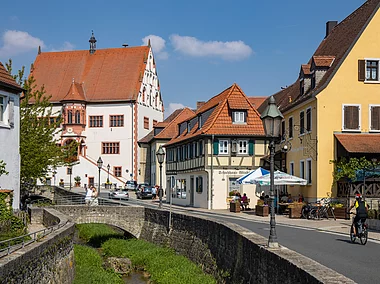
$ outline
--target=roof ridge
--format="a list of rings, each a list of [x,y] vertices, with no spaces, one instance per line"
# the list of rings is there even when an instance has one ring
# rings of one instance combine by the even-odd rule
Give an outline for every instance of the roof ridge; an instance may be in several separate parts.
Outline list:
[[[157,134],[157,136],[161,134],[163,132],[169,127],[176,121],[176,117],[177,119],[182,113],[184,113],[185,110],[189,110],[192,114],[193,113],[195,112],[193,111],[189,108],[187,107],[183,107],[185,108],[182,108],[181,112],[177,113],[179,114],[175,116],[175,118],[172,119],[164,128],[161,132]],[[179,122],[181,123],[184,121]],[[156,137],[155,135],[154,137]]]
[[[254,106],[253,106],[248,97],[240,87],[241,86],[236,85],[237,87],[244,96],[246,100],[257,115],[260,117],[260,114]]]

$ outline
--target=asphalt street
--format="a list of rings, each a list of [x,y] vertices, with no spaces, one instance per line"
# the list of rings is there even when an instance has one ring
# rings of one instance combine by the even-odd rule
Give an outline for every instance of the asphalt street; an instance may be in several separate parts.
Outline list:
[[[370,241],[364,246],[358,243],[352,244],[349,238],[349,234],[342,234],[326,232],[321,232],[311,228],[303,228],[287,225],[277,224],[276,228],[279,244],[284,246],[316,261],[342,274],[358,283],[380,283],[380,277],[377,270],[380,266],[380,241]],[[254,220],[244,219],[237,217],[230,217],[225,215],[212,212],[197,212],[191,209],[191,213],[226,221],[237,224],[249,230],[265,237],[269,237],[269,225],[264,222],[258,222]],[[128,203],[157,208],[157,203],[153,203],[149,200],[143,201],[134,199],[134,193],[131,193],[131,198]],[[182,209],[173,208],[173,211],[189,211],[187,208]],[[107,197],[108,193],[102,193],[102,197]]]

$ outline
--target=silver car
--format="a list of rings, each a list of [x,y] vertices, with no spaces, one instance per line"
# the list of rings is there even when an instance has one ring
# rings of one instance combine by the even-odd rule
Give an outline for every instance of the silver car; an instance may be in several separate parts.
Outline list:
[[[109,193],[109,198],[112,199],[120,199],[129,200],[129,195],[128,191],[122,190],[124,191],[120,190],[115,191]]]

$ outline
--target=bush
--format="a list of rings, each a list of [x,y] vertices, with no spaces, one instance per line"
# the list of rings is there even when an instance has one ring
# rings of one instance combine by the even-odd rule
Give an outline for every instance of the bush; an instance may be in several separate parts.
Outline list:
[[[369,209],[368,212],[368,219],[377,219],[377,210],[373,209]]]

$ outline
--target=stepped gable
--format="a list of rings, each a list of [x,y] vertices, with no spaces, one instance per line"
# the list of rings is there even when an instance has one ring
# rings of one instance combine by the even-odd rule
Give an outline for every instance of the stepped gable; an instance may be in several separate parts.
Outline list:
[[[36,58],[31,74],[35,79],[38,87],[45,86],[46,93],[51,96],[51,102],[59,102],[65,98],[72,82],[73,78],[82,85],[86,98],[87,102],[116,101],[121,101],[136,100],[141,86],[141,74],[143,74],[146,67],[146,61],[150,48],[146,46],[135,47],[104,49],[100,49],[91,55],[88,50],[56,52],[41,52]]]
[[[300,89],[299,78],[290,86],[274,95],[276,102],[280,108],[281,111],[285,111],[293,106],[310,98],[324,89],[347,55],[378,9],[380,4],[380,0],[368,0],[361,6],[333,28],[326,38],[324,38],[307,64],[311,64],[313,57],[324,61],[324,65],[330,62],[332,63],[323,77],[312,91],[300,96]],[[259,109],[260,112],[268,104],[264,103]]]

